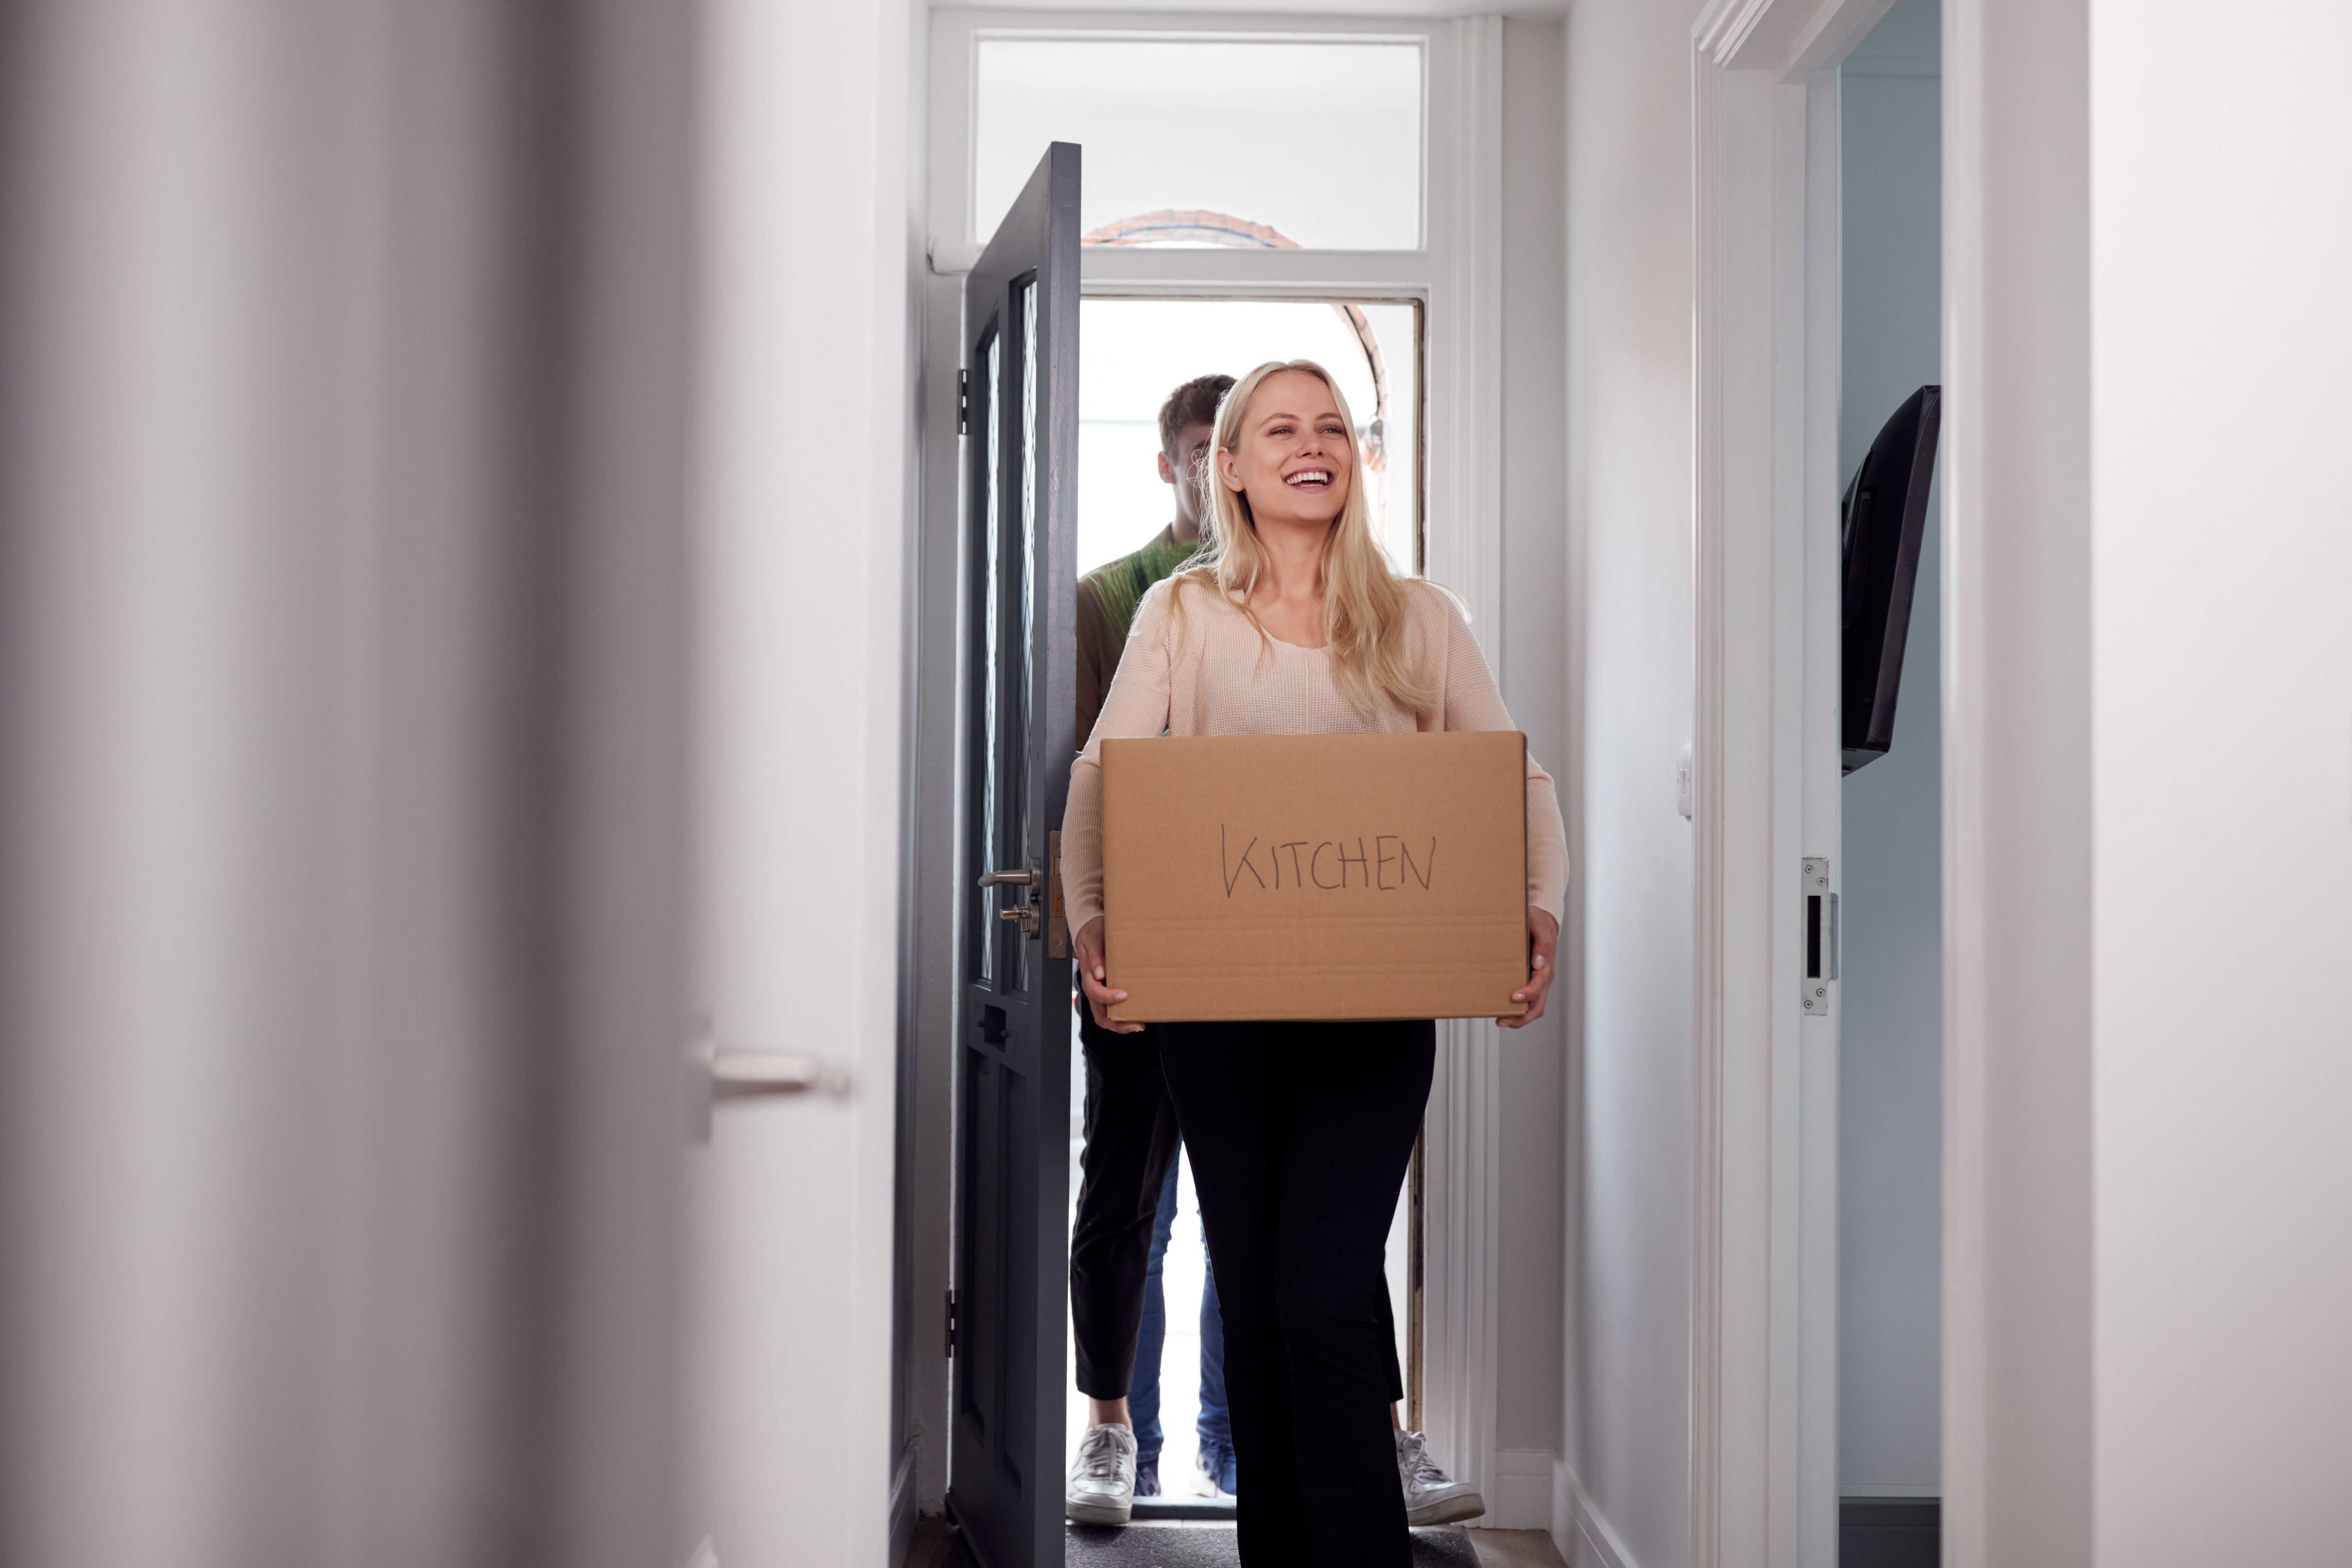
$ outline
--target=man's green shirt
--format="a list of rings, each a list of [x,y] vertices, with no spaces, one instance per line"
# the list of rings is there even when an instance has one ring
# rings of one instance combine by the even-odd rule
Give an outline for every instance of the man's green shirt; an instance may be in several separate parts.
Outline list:
[[[1171,525],[1140,549],[1094,570],[1080,580],[1077,595],[1077,742],[1082,748],[1091,733],[1117,669],[1140,600],[1154,584],[1173,574],[1199,551],[1200,541],[1176,542]]]

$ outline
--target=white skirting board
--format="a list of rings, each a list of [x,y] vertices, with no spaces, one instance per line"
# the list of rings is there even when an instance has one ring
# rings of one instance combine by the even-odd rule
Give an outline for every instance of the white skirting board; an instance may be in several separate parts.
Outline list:
[[[1510,1530],[1549,1530],[1552,1517],[1553,1474],[1560,1460],[1549,1450],[1497,1449],[1486,1497],[1487,1510],[1478,1522],[1482,1528]]]
[[[1600,1514],[1564,1459],[1555,1459],[1552,1466],[1549,1531],[1555,1546],[1570,1568],[1640,1568],[1609,1522]]]

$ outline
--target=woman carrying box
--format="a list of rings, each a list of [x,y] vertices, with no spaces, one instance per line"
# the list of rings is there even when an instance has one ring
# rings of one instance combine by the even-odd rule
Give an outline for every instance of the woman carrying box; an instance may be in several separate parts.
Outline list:
[[[1227,1382],[1236,1457],[1252,1483],[1238,1503],[1242,1560],[1256,1568],[1405,1568],[1411,1551],[1388,1404],[1384,1244],[1432,1082],[1434,1025],[1423,1022],[1155,1024],[1163,1070],[1192,1162],[1225,1321]],[[1396,574],[1372,538],[1350,416],[1328,372],[1304,361],[1261,365],[1223,401],[1204,483],[1212,538],[1208,553],[1146,595],[1089,743],[1074,766],[1064,837],[1065,881],[1083,988],[1097,1024],[1119,1031],[1106,1011],[1127,994],[1105,984],[1099,745],[1105,738],[1515,729],[1455,601],[1434,584]],[[1529,758],[1526,780],[1530,966],[1516,1028],[1542,1015],[1550,984],[1567,873],[1565,838],[1551,779]]]

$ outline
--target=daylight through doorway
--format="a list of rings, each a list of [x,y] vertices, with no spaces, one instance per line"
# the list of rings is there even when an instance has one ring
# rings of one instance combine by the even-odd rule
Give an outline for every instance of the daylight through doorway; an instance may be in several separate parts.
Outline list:
[[[1268,360],[1312,359],[1332,372],[1349,407],[1367,464],[1374,530],[1400,571],[1420,570],[1422,508],[1422,308],[1416,302],[1335,299],[1247,300],[1090,298],[1081,301],[1077,554],[1081,574],[1141,548],[1171,523],[1172,492],[1158,473],[1160,407],[1177,385],[1217,372],[1237,377]],[[1176,1212],[1163,1261],[1159,1423],[1163,1436],[1158,1470],[1164,1502],[1229,1502],[1198,1467],[1202,1380],[1202,1305],[1208,1268],[1188,1161],[1179,1159]],[[1388,1240],[1386,1268],[1402,1366],[1412,1373],[1411,1184],[1401,1195]],[[1074,1030],[1068,1152],[1072,1219],[1079,1192],[1086,1073]],[[1073,1456],[1087,1428],[1087,1405],[1076,1394],[1075,1331],[1068,1335],[1067,1448]]]

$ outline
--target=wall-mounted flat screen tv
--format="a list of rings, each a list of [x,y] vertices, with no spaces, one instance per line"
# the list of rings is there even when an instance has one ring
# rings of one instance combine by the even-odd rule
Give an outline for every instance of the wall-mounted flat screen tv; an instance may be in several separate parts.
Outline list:
[[[1841,506],[1843,546],[1842,626],[1842,738],[1843,772],[1849,773],[1889,752],[1894,735],[1896,707],[1938,438],[1940,388],[1927,384],[1911,395],[1885,424],[1846,489]]]

